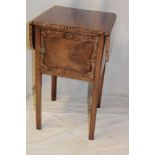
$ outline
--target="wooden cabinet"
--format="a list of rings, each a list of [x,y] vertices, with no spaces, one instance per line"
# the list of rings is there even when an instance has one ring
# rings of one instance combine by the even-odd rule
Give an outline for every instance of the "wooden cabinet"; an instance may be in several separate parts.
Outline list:
[[[81,80],[87,81],[92,86],[91,93],[92,98],[90,118],[89,127],[89,139],[94,139],[94,135],[96,115],[97,107],[100,107],[102,90],[105,68],[106,61],[108,60],[109,56],[110,35],[116,16],[115,14],[111,13],[102,12],[77,9],[58,6],[55,6],[39,16],[33,20],[30,24],[30,40],[32,48],[35,49],[35,62],[36,92],[36,115],[37,129],[41,129],[41,78],[42,74],[48,74],[52,76],[52,100],[56,100],[56,88],[57,76],[59,76]]]

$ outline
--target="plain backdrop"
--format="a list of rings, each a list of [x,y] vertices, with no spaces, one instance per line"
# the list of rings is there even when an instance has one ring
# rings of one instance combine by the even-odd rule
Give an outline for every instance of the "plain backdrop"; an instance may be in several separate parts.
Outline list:
[[[128,98],[129,90],[128,83],[129,85],[129,55],[128,57],[129,51],[129,25],[128,12],[129,14],[128,5],[128,0],[116,0],[118,1],[110,0],[55,0],[27,0],[27,18],[26,16],[27,23],[40,14],[49,8],[55,5],[59,5],[64,6],[92,10],[96,10],[110,12],[114,12],[117,16],[116,22],[115,22],[111,36],[111,48],[110,46],[111,54],[110,60],[107,64],[103,94],[106,96],[118,96]],[[70,95],[77,96],[87,96],[87,82],[85,82],[63,78],[58,78],[58,96],[66,96]],[[27,46],[26,57],[26,74],[27,72],[26,79],[26,94],[27,96],[31,95],[34,89],[34,52]],[[44,75],[43,78],[43,86],[50,90],[50,76]],[[28,46],[28,25],[27,27],[27,44]]]

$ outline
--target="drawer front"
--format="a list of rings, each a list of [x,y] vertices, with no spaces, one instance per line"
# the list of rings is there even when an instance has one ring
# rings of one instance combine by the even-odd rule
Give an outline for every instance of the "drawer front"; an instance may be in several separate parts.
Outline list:
[[[73,75],[76,79],[76,77],[80,77],[87,80],[92,80],[94,79],[94,75],[96,58],[96,50],[98,42],[98,37],[96,36],[88,36],[79,34],[75,34],[66,32],[62,32],[50,30],[41,30],[41,50],[40,50],[42,57],[42,70],[48,72],[52,72],[53,74],[72,77]]]

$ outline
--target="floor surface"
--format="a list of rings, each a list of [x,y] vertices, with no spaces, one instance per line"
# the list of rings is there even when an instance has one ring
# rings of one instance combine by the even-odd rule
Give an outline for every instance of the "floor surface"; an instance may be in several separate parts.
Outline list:
[[[93,141],[88,140],[88,106],[87,101],[85,97],[71,97],[58,97],[57,101],[52,102],[49,98],[44,98],[42,108],[42,130],[35,130],[35,118],[34,103],[33,98],[27,99],[27,155],[128,155],[128,99],[119,97],[111,97],[105,96],[100,109],[98,109],[97,114],[95,137]]]

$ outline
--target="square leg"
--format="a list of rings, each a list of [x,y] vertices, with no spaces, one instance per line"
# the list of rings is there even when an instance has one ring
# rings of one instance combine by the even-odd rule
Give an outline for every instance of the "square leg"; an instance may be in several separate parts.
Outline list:
[[[36,127],[37,129],[41,129],[41,87],[42,77],[41,73],[36,73],[36,83],[35,81],[36,85]]]
[[[95,78],[92,90],[92,98],[91,109],[90,116],[89,133],[89,140],[94,140],[94,136],[95,128],[96,119],[97,107],[99,99],[99,92],[101,95],[101,89],[102,89],[100,85],[100,81],[101,69],[103,54],[104,44],[105,44],[104,37],[101,35],[99,38],[99,43],[98,48],[99,52],[96,59],[96,63]],[[102,73],[103,75],[103,72]],[[100,99],[101,101],[101,98]]]
[[[51,88],[51,99],[52,101],[56,101],[57,85],[57,76],[52,76],[51,79],[51,85],[52,83]]]
[[[37,27],[35,27],[35,43],[36,47],[35,52],[35,78],[36,94],[36,127],[37,129],[41,129],[41,88],[42,78],[42,74],[40,70],[40,62],[41,58],[40,53],[40,29]]]
[[[97,90],[94,85],[91,91],[92,97],[90,110],[89,123],[89,140],[94,140],[95,127],[96,121],[97,106],[97,99],[98,97]]]

